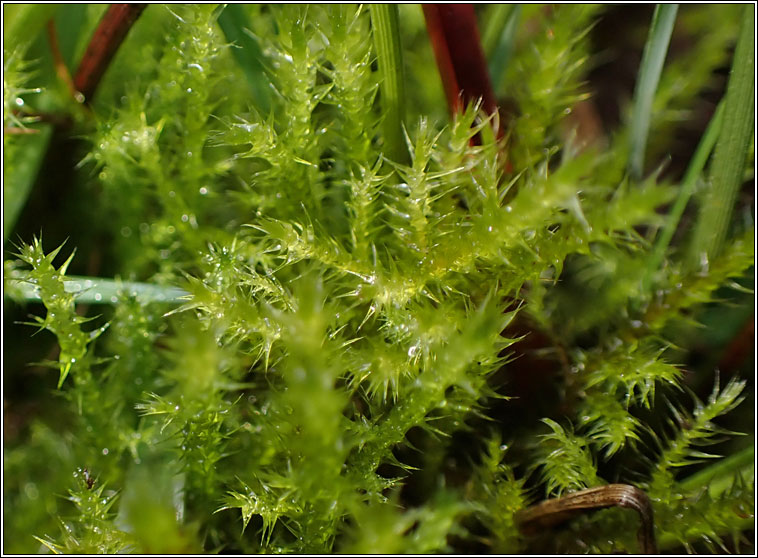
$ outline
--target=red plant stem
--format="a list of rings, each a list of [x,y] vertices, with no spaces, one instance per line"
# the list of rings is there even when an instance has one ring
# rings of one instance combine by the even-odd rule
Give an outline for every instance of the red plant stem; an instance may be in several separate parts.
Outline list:
[[[145,8],[147,4],[112,4],[108,8],[100,22],[82,58],[74,79],[74,84],[77,90],[82,93],[86,101],[90,101],[96,90],[110,62],[133,24]]]
[[[73,98],[78,102],[84,101],[82,94],[77,91],[72,79],[71,75],[64,61],[61,53],[54,20],[50,19],[47,24],[48,39],[54,63],[55,70],[60,80],[63,82]]]
[[[755,315],[753,314],[743,325],[740,331],[737,335],[730,343],[724,353],[719,363],[719,369],[721,372],[731,374],[746,361],[749,352],[755,348]]]
[[[28,128],[10,126],[8,127],[4,127],[3,134],[14,135],[31,135],[40,133],[38,129]]]
[[[499,110],[481,43],[473,4],[422,4],[428,32],[442,80],[450,112],[454,114],[462,112],[467,104],[481,101],[482,107],[487,113],[496,117],[491,121],[498,139],[502,139],[504,135],[503,115]],[[502,156],[503,168],[507,174],[513,172],[511,163],[503,151]],[[479,136],[471,139],[472,144],[479,143]]]
[[[476,22],[473,4],[423,4],[423,10],[429,35],[440,72],[450,111],[454,114],[461,111],[469,103],[481,99],[483,109],[491,115],[498,111],[497,102],[491,82]],[[498,134],[502,135],[502,127],[498,128]]]

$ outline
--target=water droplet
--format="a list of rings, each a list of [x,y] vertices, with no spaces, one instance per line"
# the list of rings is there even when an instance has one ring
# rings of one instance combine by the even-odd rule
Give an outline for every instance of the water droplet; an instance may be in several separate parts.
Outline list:
[[[206,187],[202,187],[199,189],[199,193],[202,195],[206,195],[208,193],[208,189]]]
[[[107,448],[103,448],[102,453],[104,455],[108,455],[109,451],[109,449]]]
[[[94,297],[96,301],[100,301],[102,298],[102,297],[101,293],[96,293],[94,296]]]
[[[39,497],[39,492],[35,483],[30,482],[25,484],[24,489],[27,498],[31,500],[35,500]],[[75,472],[74,476],[77,476]]]

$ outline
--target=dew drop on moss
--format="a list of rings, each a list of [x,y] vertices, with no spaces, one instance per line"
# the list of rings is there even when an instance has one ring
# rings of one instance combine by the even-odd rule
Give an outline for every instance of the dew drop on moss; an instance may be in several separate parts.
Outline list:
[[[39,491],[35,483],[30,482],[25,484],[24,489],[26,497],[30,500],[36,500],[39,495]]]

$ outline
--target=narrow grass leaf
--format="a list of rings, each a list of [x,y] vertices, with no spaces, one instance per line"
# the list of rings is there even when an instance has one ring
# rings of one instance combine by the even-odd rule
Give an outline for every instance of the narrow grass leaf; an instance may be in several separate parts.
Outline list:
[[[68,276],[64,283],[65,291],[77,295],[75,300],[79,303],[92,304],[115,304],[125,297],[134,296],[145,302],[181,302],[182,298],[190,294],[182,289],[138,282],[122,281],[91,277]],[[24,282],[15,281],[14,287],[19,289],[23,301],[31,302],[40,301],[39,289],[35,285]]]
[[[42,29],[50,18],[54,16],[59,6],[58,4],[7,4],[3,3],[3,47],[10,50],[17,45],[30,43]]]
[[[405,86],[403,70],[403,61],[400,37],[397,5],[379,4],[370,4],[370,11],[374,41],[381,78],[380,87],[382,108],[384,115],[385,144],[386,154],[394,161],[404,163],[408,161],[408,155],[404,140],[403,129],[405,118]]]
[[[679,483],[680,489],[685,492],[701,490],[703,486],[708,486],[712,495],[717,495],[728,489],[732,485],[735,474],[740,474],[746,479],[754,477],[755,448],[751,446],[744,449],[709,466],[686,478]]]
[[[496,43],[489,58],[489,72],[491,77],[491,81],[497,93],[501,93],[499,87],[503,79],[510,58],[513,51],[516,37],[521,15],[521,5],[516,4],[508,13],[505,21]]]
[[[686,206],[692,194],[696,184],[719,136],[723,120],[724,105],[723,100],[718,106],[692,158],[682,181],[677,198],[667,217],[666,222],[657,240],[649,262],[646,287],[649,286],[652,276],[660,266],[668,247]]]
[[[628,163],[628,170],[633,180],[637,181],[641,179],[644,168],[644,157],[651,117],[653,100],[658,84],[668,48],[678,8],[678,4],[663,4],[657,6],[654,13],[648,38],[644,49],[634,96],[634,101],[630,134],[630,155]]]
[[[247,17],[242,6],[237,4],[227,4],[218,17],[218,23],[226,38],[236,46],[230,50],[242,70],[248,82],[255,106],[262,114],[266,114],[270,111],[271,102],[269,90],[270,79],[265,72],[263,61],[264,57],[261,47],[251,34],[245,30],[249,27]]]
[[[702,201],[689,253],[689,264],[694,267],[702,264],[705,258],[709,261],[718,255],[722,249],[726,238],[737,193],[742,182],[745,164],[753,132],[755,108],[754,87],[755,70],[754,63],[754,42],[755,31],[753,5],[745,6],[745,12],[726,91],[723,124],[716,146],[710,171],[709,186]]]
[[[19,144],[5,149],[5,156],[14,160],[6,160],[4,164],[3,179],[3,217],[4,241],[8,239],[33,187],[52,135],[52,125],[43,125],[37,134],[30,134],[11,140]]]

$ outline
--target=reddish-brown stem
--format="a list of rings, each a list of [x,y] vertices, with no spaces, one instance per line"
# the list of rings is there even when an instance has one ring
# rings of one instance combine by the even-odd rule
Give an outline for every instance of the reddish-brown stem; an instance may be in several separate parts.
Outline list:
[[[482,108],[489,114],[495,113],[498,109],[478,31],[473,4],[423,4],[423,10],[428,32],[436,58],[451,113],[459,112],[470,102],[482,101]]]
[[[720,372],[731,373],[745,362],[750,351],[755,349],[755,315],[753,314],[743,325],[736,337],[730,343],[726,349],[719,363]]]
[[[110,62],[133,24],[145,8],[147,4],[112,4],[107,10],[100,22],[82,58],[74,79],[74,83],[76,90],[82,93],[85,100],[89,102],[93,96]]]
[[[83,102],[84,98],[81,93],[77,91],[70,73],[64,61],[61,53],[56,30],[54,20],[50,19],[47,24],[48,39],[53,59],[55,70],[59,78],[65,85],[72,97],[78,102]]]
[[[31,135],[39,133],[38,129],[19,127],[11,126],[7,126],[9,127],[4,127],[4,134],[13,135]]]
[[[470,103],[481,102],[482,109],[491,115],[498,115],[491,121],[499,140],[504,137],[504,122],[497,104],[479,34],[473,4],[422,4],[428,33],[432,45],[451,114],[459,113]],[[503,169],[509,174],[512,170],[511,163],[503,156],[504,164]],[[478,143],[479,136],[472,138],[472,143]]]

